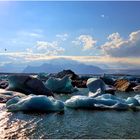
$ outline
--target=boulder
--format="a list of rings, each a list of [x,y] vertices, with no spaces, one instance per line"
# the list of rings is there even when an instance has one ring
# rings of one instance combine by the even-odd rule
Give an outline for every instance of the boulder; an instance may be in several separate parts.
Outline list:
[[[58,93],[71,93],[77,91],[77,88],[74,88],[71,82],[73,81],[67,76],[63,77],[62,79],[58,78],[56,78],[52,77],[48,79],[45,83],[45,86],[51,90],[52,91]]]
[[[133,91],[133,87],[137,86],[135,85],[137,84],[133,82],[129,82],[128,80],[121,79],[120,79],[116,80],[116,81],[114,85],[116,89],[116,90],[120,91],[129,92],[129,91]]]
[[[8,77],[9,85],[6,89],[9,90],[15,91],[23,93],[27,95],[32,94],[40,95],[53,96],[53,93],[47,88],[45,86],[39,79],[29,76],[25,75],[13,75]]]

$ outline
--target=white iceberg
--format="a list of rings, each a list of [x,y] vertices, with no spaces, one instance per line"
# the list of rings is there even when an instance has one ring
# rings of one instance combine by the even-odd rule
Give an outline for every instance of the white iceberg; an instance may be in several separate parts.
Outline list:
[[[122,110],[126,110],[130,108],[140,107],[138,106],[140,106],[139,101],[140,103],[140,97],[137,96],[133,97],[128,97],[127,99],[123,99],[113,95],[109,94],[103,94],[103,95],[95,97],[95,98],[90,97],[86,96],[74,96],[69,99],[65,101],[65,105],[68,107],[73,108],[80,108],[95,109],[99,108],[112,109]]]
[[[105,93],[106,87],[105,83],[100,79],[95,78],[91,78],[87,80],[87,86],[90,92],[95,93],[96,93],[99,88],[100,90],[100,94],[104,94]]]
[[[45,83],[45,86],[51,90],[52,92],[61,93],[71,93],[77,91],[77,88],[73,87],[72,83],[70,82],[72,82],[70,78],[67,76],[63,77],[62,79],[58,78],[56,78],[52,77],[48,79]]]
[[[16,98],[18,97],[13,98],[6,103],[6,108],[7,106],[8,111],[12,112],[19,111],[31,111],[52,112],[59,111],[59,112],[64,110],[64,103],[51,97],[49,97],[42,95],[37,95],[39,96],[34,95],[30,95],[24,98]]]

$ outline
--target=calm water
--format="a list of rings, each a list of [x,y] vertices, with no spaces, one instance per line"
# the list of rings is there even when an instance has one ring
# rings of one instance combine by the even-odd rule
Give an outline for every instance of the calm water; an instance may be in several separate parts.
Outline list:
[[[121,111],[107,110],[103,111],[95,110],[79,110],[81,109],[75,110],[66,108],[64,114],[54,113],[47,114],[35,113],[30,113],[30,114],[20,112],[16,113],[7,113],[4,104],[0,104],[0,139],[7,138],[24,138],[28,139],[51,138],[102,138],[140,138],[140,132],[139,134],[140,126],[140,111]],[[117,93],[117,95],[123,97],[132,96],[135,94],[133,93]],[[60,95],[56,97],[64,101],[65,100],[71,96],[69,95]],[[88,90],[84,89],[84,94],[86,94]],[[81,92],[77,93],[78,94]]]

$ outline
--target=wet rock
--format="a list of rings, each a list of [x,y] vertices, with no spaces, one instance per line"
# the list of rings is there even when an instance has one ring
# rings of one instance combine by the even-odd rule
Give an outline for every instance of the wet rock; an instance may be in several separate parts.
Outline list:
[[[49,96],[53,96],[53,93],[47,88],[45,86],[39,79],[29,76],[25,75],[13,75],[8,77],[9,85],[9,86],[5,89],[19,92],[29,95],[29,94],[44,95]]]
[[[121,91],[127,92],[132,91],[133,91],[133,87],[137,86],[136,85],[136,83],[132,82],[127,81],[129,80],[119,79],[118,81],[117,79],[114,85],[116,89],[116,90]]]

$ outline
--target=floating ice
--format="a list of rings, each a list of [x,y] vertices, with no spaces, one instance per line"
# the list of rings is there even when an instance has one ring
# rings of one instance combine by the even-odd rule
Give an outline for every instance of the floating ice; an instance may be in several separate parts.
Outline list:
[[[90,97],[86,96],[74,96],[67,100],[66,100],[65,104],[67,107],[74,108],[86,108],[91,109],[100,108],[111,109],[126,110],[133,107],[133,108],[136,107],[140,106],[139,101],[140,103],[140,96],[138,97],[139,96],[131,97],[126,98],[128,99],[123,99],[113,95],[109,94],[103,94],[103,95],[95,97],[95,98]]]
[[[140,104],[138,100],[136,98],[132,97],[128,97],[126,101],[126,103],[132,106],[140,106]]]
[[[45,96],[43,95],[37,95],[39,96],[33,95],[29,95],[28,97],[24,98],[16,98],[18,97],[13,98],[6,103],[6,108],[7,106],[8,111],[12,112],[17,111],[41,111],[46,112],[63,111],[64,109],[64,103],[58,100],[53,99],[55,98]]]
[[[30,76],[22,75],[13,75],[8,77],[9,85],[7,89],[10,90],[20,92],[28,95],[31,94],[42,95],[53,96],[52,92],[44,86],[44,84],[38,79]]]
[[[67,76],[63,77],[62,79],[58,78],[56,78],[52,77],[47,80],[45,84],[46,87],[50,89],[54,92],[61,93],[69,93],[77,91],[77,88],[75,88],[72,86],[71,79]]]
[[[88,96],[93,98],[98,96],[102,95],[102,92],[100,88],[98,89],[96,89],[98,90],[94,93],[90,91],[89,92]]]
[[[20,97],[13,97],[13,98],[6,102],[6,105],[7,107],[11,105],[11,104],[15,104],[19,102],[20,101]]]
[[[92,97],[97,97],[95,96],[101,95],[105,93],[106,87],[105,83],[100,79],[95,78],[91,78],[87,80],[87,86],[91,95],[92,92]]]

